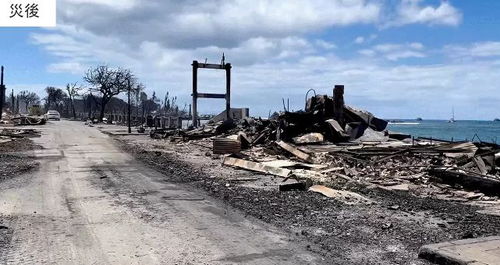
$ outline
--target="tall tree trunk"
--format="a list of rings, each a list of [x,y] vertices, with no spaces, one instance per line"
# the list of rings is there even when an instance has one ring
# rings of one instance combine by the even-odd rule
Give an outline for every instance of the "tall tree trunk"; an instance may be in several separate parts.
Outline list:
[[[74,104],[73,98],[70,98],[72,112],[73,116],[73,119],[77,120],[76,119],[76,112]]]
[[[99,117],[99,122],[103,122],[102,121],[104,117],[105,111],[106,106],[110,99],[111,98],[105,98],[104,95],[101,101],[101,109]]]

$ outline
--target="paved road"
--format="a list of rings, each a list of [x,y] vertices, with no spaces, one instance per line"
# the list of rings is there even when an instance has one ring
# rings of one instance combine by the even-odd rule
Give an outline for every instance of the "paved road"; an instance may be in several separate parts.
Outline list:
[[[7,226],[14,231],[10,247],[0,250],[0,263],[5,264],[236,264],[320,264],[320,259],[291,241],[287,235],[270,226],[248,218],[194,190],[165,181],[162,174],[143,165],[118,149],[110,138],[97,130],[77,122],[61,121],[44,126],[42,137],[34,140],[45,148],[35,152],[42,164],[39,171],[0,184],[0,214],[12,217]]]

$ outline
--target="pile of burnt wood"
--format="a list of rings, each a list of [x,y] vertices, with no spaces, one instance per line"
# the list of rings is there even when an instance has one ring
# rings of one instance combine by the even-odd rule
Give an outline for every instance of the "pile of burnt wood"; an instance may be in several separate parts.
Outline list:
[[[334,96],[322,95],[316,95],[308,99],[304,110],[293,112],[285,111],[274,115],[268,119],[254,118],[247,118],[236,121],[232,120],[215,123],[210,122],[199,128],[187,130],[158,130],[150,132],[153,138],[160,138],[173,137],[173,139],[191,140],[205,138],[220,135],[226,135],[239,134],[243,144],[251,145],[267,143],[277,140],[292,141],[298,144],[329,142],[337,143],[357,140],[370,141],[386,141],[391,136],[409,138],[409,135],[391,135],[385,130],[388,122],[375,116],[368,112],[345,105],[343,97],[344,86],[335,86]]]

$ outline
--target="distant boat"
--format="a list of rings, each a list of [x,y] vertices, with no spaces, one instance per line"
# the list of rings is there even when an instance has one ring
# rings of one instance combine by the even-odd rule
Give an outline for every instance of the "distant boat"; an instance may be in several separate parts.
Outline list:
[[[388,122],[389,124],[398,125],[417,125],[421,123],[416,122],[412,122],[401,120],[389,120]]]
[[[450,123],[455,123],[456,122],[454,114],[454,109],[452,106],[452,118],[447,122]]]
[[[500,122],[500,119],[499,118],[495,118],[494,121],[496,122]]]
[[[420,117],[416,118],[417,121],[422,121],[424,120]]]

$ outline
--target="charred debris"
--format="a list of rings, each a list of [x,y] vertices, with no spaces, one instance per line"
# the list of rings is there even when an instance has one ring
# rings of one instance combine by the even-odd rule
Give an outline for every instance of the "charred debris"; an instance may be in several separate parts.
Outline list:
[[[306,189],[313,184],[324,184],[340,182],[352,182],[374,186],[383,189],[410,192],[419,196],[436,196],[457,200],[495,200],[500,193],[500,146],[488,143],[454,142],[432,139],[415,138],[411,136],[387,130],[387,121],[376,117],[368,111],[361,110],[344,104],[344,86],[335,86],[332,96],[326,95],[315,95],[307,99],[305,109],[301,111],[291,112],[286,110],[267,119],[246,117],[238,120],[228,119],[217,122],[211,121],[201,127],[186,129],[160,129],[151,131],[151,137],[159,139],[166,138],[174,142],[205,142],[205,146],[211,144],[213,157],[222,157],[224,165],[297,180],[299,184],[281,189]]]

